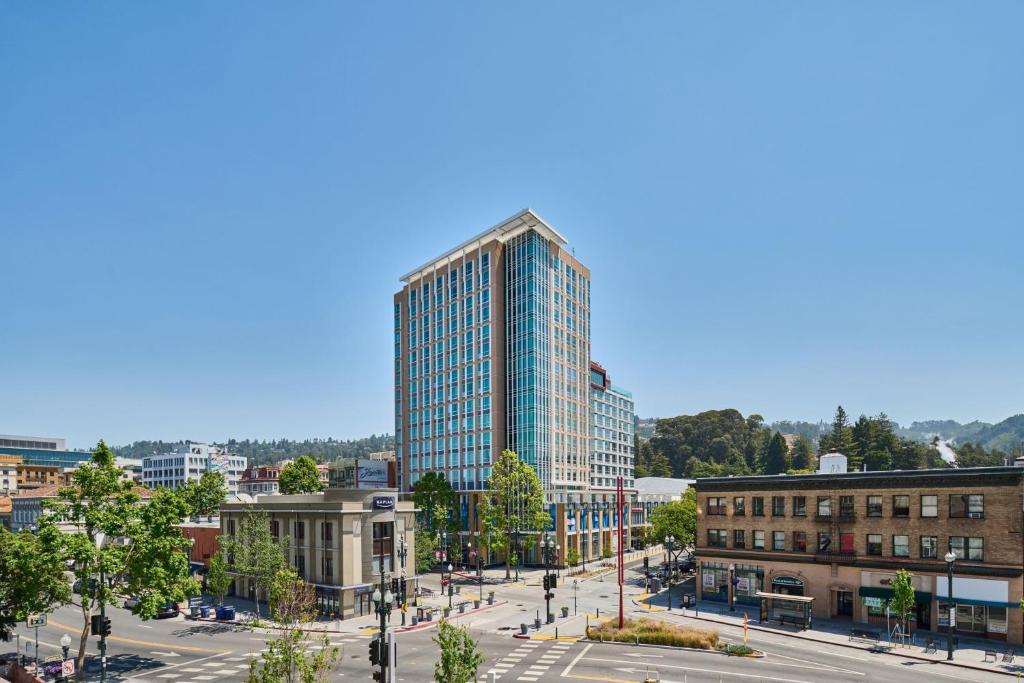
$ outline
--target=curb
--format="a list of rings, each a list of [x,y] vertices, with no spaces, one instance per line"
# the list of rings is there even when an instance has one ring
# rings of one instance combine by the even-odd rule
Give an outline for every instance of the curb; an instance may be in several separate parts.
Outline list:
[[[748,629],[778,635],[814,642],[839,646],[866,652],[872,652],[881,654],[894,655],[914,660],[957,667],[967,669],[1016,677],[1018,673],[995,669],[991,669],[957,661],[938,660],[920,656],[914,653],[894,652],[883,650],[876,650],[838,641],[832,641],[806,637],[799,634],[773,630],[756,625],[748,624]],[[730,626],[737,628],[742,628],[742,624],[734,624],[709,617],[689,615],[682,616],[713,623]]]
[[[446,621],[453,621],[465,617],[474,615],[503,605],[507,605],[509,601],[495,601],[493,605],[482,606],[478,609],[472,610],[467,612],[450,615]],[[394,629],[395,632],[402,633],[421,630],[438,625],[443,618],[419,623],[414,626],[398,627]]]

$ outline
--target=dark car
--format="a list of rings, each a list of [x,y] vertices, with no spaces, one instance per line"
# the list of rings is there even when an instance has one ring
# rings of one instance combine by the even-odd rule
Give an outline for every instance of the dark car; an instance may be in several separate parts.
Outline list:
[[[90,578],[87,584],[83,583],[82,579],[76,579],[73,584],[72,589],[75,594],[83,594],[83,586],[86,586],[86,589],[90,595],[94,594],[98,586],[98,582],[95,578]]]
[[[164,603],[158,610],[155,616],[157,619],[176,617],[179,613],[179,608],[177,604],[173,603]]]

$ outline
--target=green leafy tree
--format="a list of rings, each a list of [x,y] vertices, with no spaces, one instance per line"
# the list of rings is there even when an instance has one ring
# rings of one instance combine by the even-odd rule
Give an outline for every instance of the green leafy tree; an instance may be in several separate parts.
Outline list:
[[[280,628],[280,635],[267,641],[267,648],[261,654],[260,659],[250,662],[249,683],[316,683],[329,680],[331,672],[336,665],[340,654],[339,648],[331,645],[326,633],[316,637],[302,628],[303,624],[313,621],[315,617],[316,592],[314,588],[305,582],[291,569],[280,569],[274,575],[270,585],[269,598],[271,613]]]
[[[417,573],[422,573],[429,572],[436,563],[434,554],[438,547],[438,542],[437,537],[429,532],[423,524],[417,522],[417,528],[415,536],[415,564]]]
[[[482,534],[492,534],[493,543],[507,543],[508,539],[518,538],[520,547],[531,544],[539,534],[551,525],[551,517],[544,504],[543,491],[540,481],[533,467],[518,458],[517,453],[506,449],[493,465],[487,489],[480,497],[479,510]],[[506,578],[509,578],[509,563],[506,563]]]
[[[613,554],[611,546],[606,544],[602,548],[601,554],[603,559],[607,559],[611,558]]]
[[[440,651],[440,659],[435,663],[434,676],[435,683],[472,683],[476,681],[479,668],[484,663],[484,657],[477,644],[466,627],[453,625],[443,618],[439,623],[437,636],[432,639]]]
[[[220,604],[223,604],[224,597],[232,584],[233,579],[228,573],[228,566],[222,552],[218,552],[210,559],[210,563],[207,574],[207,586],[210,592],[217,596]]]
[[[567,563],[570,567],[574,567],[578,565],[580,561],[580,556],[579,552],[575,546],[570,546],[567,553],[566,558]]]
[[[686,488],[681,500],[667,503],[656,508],[651,516],[650,539],[656,543],[662,543],[668,535],[672,535],[683,548],[693,546],[695,540],[697,509],[695,488]]]
[[[672,477],[672,471],[668,459],[664,454],[655,452],[651,459],[650,464],[650,476],[659,477]]]
[[[259,616],[259,601],[261,594],[267,596],[277,572],[288,567],[288,554],[289,540],[287,536],[280,540],[275,539],[271,533],[268,517],[265,513],[250,509],[240,522],[237,536],[220,536],[221,546],[227,556],[229,565],[238,574],[249,578],[255,586],[256,608],[257,619]]]
[[[805,437],[799,436],[795,442],[792,451],[791,467],[795,470],[813,470],[815,466],[813,451],[810,443]]]
[[[416,507],[420,511],[419,515],[430,534],[434,535],[443,528],[454,531],[452,510],[454,510],[456,498],[452,486],[446,477],[438,472],[430,471],[418,480],[414,486],[412,497]]]
[[[40,534],[51,547],[57,547],[62,561],[74,560],[74,574],[83,587],[80,606],[83,620],[77,663],[79,668],[84,664],[91,617],[100,604],[112,604],[116,597],[135,596],[139,601],[132,611],[144,619],[154,617],[160,606],[168,602],[179,602],[200,592],[198,583],[189,575],[188,542],[176,525],[190,513],[190,506],[175,491],[160,489],[144,504],[130,481],[124,480],[110,448],[100,440],[89,462],[79,467],[72,476],[71,485],[61,488],[57,498],[43,502],[46,512],[40,519]],[[95,580],[101,566],[107,582]]]
[[[763,470],[764,474],[772,475],[785,473],[790,467],[788,448],[784,438],[779,432],[775,432],[768,445],[764,461]]]
[[[218,512],[226,493],[226,481],[222,472],[205,472],[198,481],[189,479],[178,491],[191,508],[190,516],[196,518],[203,516],[211,517],[214,513]]]
[[[916,599],[911,573],[905,570],[899,569],[891,582],[892,596],[888,602],[890,610],[896,617],[900,625],[900,631],[907,634],[907,627],[908,618],[914,614]]]
[[[303,455],[283,467],[279,476],[279,485],[280,493],[284,495],[311,494],[323,491],[324,487],[315,461],[307,455]]]
[[[55,605],[68,603],[71,597],[69,586],[64,573],[64,565],[59,543],[54,543],[53,534],[34,534],[26,530],[16,534],[0,528],[0,612],[0,637],[4,637],[11,633],[16,624],[25,620],[29,613],[49,613]]]

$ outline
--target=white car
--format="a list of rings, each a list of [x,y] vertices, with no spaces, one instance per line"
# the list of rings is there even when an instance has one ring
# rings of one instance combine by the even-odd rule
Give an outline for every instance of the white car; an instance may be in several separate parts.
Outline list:
[[[123,606],[126,609],[133,609],[141,600],[137,597],[129,597],[125,599]]]

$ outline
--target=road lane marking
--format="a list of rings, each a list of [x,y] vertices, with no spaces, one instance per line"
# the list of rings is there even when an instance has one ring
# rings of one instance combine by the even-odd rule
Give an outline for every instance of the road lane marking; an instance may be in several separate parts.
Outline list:
[[[788,666],[796,668],[806,668],[818,670],[821,669],[826,669],[838,672],[849,673],[862,676],[867,674],[866,673],[834,666],[812,661],[765,651],[765,655],[771,655],[767,659],[780,658],[796,661],[810,666],[787,664],[780,662],[774,662],[775,665],[782,666]]]
[[[697,672],[717,674],[763,680],[778,681],[781,683],[818,683],[815,681],[809,681],[798,679],[791,679],[775,677],[766,675],[741,673],[721,670],[705,669],[697,667],[659,663],[656,668],[660,669],[665,668],[679,669],[689,672]],[[587,661],[607,662],[608,663],[621,664],[622,660],[617,660],[589,657]],[[630,668],[628,672],[644,673],[644,669],[636,669]]]
[[[126,638],[118,636],[107,636],[107,641],[121,642],[152,647],[168,647],[170,643],[164,643],[149,641]],[[222,654],[224,650],[217,650],[192,646],[179,645],[175,644],[173,649],[195,652]],[[57,622],[51,619],[48,623],[50,625],[74,634],[81,634],[82,629],[73,627],[62,623]]]

